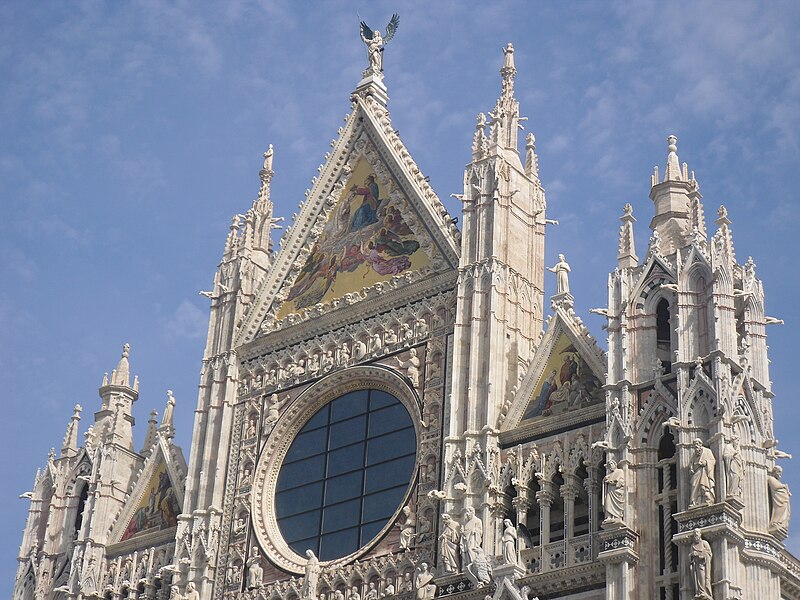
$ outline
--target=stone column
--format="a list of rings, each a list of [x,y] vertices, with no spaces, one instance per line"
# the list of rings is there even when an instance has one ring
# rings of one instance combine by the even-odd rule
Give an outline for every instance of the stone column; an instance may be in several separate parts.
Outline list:
[[[566,540],[570,540],[574,538],[574,510],[575,500],[578,496],[580,492],[580,481],[575,475],[568,475],[567,480],[560,488],[561,495],[564,500],[564,515],[566,526]]]
[[[602,501],[599,497],[601,489],[601,485],[596,476],[596,469],[595,465],[587,465],[588,477],[584,482],[584,486],[587,492],[588,500],[589,528],[590,535],[600,529],[599,516],[599,507]]]
[[[541,481],[541,490],[536,493],[536,499],[540,506],[540,527],[541,545],[544,546],[550,542],[550,509],[555,497],[553,489],[555,485],[551,482],[545,481]]]

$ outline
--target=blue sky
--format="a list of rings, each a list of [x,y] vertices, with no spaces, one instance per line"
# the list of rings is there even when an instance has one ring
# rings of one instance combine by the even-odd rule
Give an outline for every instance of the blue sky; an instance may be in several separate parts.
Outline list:
[[[59,448],[74,403],[84,406],[83,432],[100,404],[96,393],[104,372],[114,368],[124,341],[132,344],[131,367],[141,378],[137,447],[150,409],[162,412],[167,388],[176,391],[178,442],[188,450],[209,303],[196,292],[209,288],[232,214],[245,211],[258,191],[261,154],[271,142],[275,147],[273,194],[278,215],[291,216],[349,109],[349,96],[367,62],[357,29],[358,13],[373,27],[384,27],[393,11],[402,15],[398,33],[385,52],[385,69],[394,126],[437,192],[459,214],[448,195],[459,192],[477,112],[490,110],[499,92],[500,48],[510,40],[516,49],[518,99],[536,138],[550,216],[562,224],[548,229],[547,250],[549,265],[563,251],[571,265],[576,307],[604,345],[601,318],[586,314],[589,307],[605,306],[607,272],[615,267],[619,218],[627,201],[635,206],[639,255],[644,254],[652,208],[648,195],[652,166],[665,164],[667,134],[677,134],[680,158],[696,171],[712,231],[718,205],[728,206],[739,262],[753,255],[766,288],[768,314],[787,319],[786,326],[769,328],[777,435],[783,450],[800,455],[800,442],[792,426],[800,416],[792,381],[800,321],[791,311],[798,295],[797,258],[800,217],[795,176],[800,157],[800,6],[796,2],[493,2],[481,7],[451,1],[408,3],[178,2],[5,2],[0,5],[0,205],[0,370],[2,462],[0,596],[10,592],[28,502],[16,498],[29,488],[51,445]],[[800,465],[784,463],[786,480],[800,491]],[[800,551],[800,526],[794,526],[789,546]]]

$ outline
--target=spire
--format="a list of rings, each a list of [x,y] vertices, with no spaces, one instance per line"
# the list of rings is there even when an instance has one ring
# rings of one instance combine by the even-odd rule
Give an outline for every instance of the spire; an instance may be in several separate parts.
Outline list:
[[[146,457],[149,456],[156,441],[157,411],[155,410],[151,410],[146,432],[144,443],[140,454]]]
[[[493,111],[489,113],[491,120],[490,135],[492,150],[510,160],[512,156],[516,157],[515,162],[522,166],[519,160],[517,142],[517,137],[520,119],[519,114],[519,104],[514,96],[514,80],[517,72],[514,62],[514,46],[510,43],[503,49],[504,57],[504,63],[500,70],[501,78],[501,94],[496,103]]]
[[[277,224],[282,218],[274,219],[273,214],[274,206],[271,200],[270,191],[271,181],[274,175],[273,166],[274,149],[271,143],[264,155],[263,167],[259,174],[261,182],[261,186],[258,197],[245,219],[245,233],[243,237],[248,238],[247,244],[251,244],[251,249],[263,251],[269,258],[272,254],[273,246],[271,238],[271,230],[281,228]],[[252,218],[248,229],[248,217]]]
[[[66,432],[62,446],[61,452],[61,456],[65,456],[76,453],[78,450],[78,434],[80,415],[82,408],[79,404],[76,404],[73,411],[73,414],[67,426]]]
[[[130,376],[128,358],[130,349],[130,345],[126,343],[123,347],[122,355],[117,365],[116,369],[112,371],[111,380],[111,385],[119,385],[129,387],[130,383]]]
[[[168,439],[174,437],[174,428],[173,421],[174,409],[176,402],[172,390],[167,390],[167,403],[164,412],[161,424],[158,430],[161,433]]]
[[[623,215],[619,218],[622,223],[620,228],[618,260],[618,266],[621,268],[632,268],[638,266],[638,257],[635,250],[634,231],[633,225],[636,220],[633,215],[632,205],[629,203],[624,206]]]
[[[514,92],[514,81],[517,71],[514,62],[514,50],[513,45],[509,42],[503,50],[504,54],[504,64],[500,71],[502,78],[502,98],[513,98]]]

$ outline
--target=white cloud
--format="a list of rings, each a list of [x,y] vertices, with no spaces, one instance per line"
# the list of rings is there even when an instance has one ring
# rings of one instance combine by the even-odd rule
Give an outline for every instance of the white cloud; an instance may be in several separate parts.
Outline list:
[[[169,337],[173,337],[194,340],[202,339],[206,335],[208,320],[208,314],[204,311],[188,300],[184,299],[164,324],[164,329]]]

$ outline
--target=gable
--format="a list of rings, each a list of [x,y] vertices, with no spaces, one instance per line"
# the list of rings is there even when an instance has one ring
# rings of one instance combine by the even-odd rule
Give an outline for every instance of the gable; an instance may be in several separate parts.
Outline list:
[[[420,271],[430,267],[431,261],[409,224],[409,201],[394,182],[388,182],[378,175],[365,156],[357,159],[321,232],[276,316],[279,319],[319,303],[325,303],[391,278],[407,271]]]
[[[572,339],[565,331],[561,331],[552,347],[546,362],[522,416],[522,420],[558,415],[604,401],[602,383],[579,352]]]
[[[145,461],[131,492],[127,497],[124,505],[115,518],[109,538],[109,552],[115,554],[158,545],[174,539],[177,517],[183,507],[185,462],[180,449],[158,433],[151,453]]]
[[[161,460],[149,479],[119,540],[120,542],[125,541],[144,534],[154,533],[177,526],[177,517],[180,512],[180,508],[175,488],[168,473],[166,462]]]
[[[367,298],[395,290],[395,296],[405,296],[403,290],[440,286],[435,277],[445,273],[455,275],[459,259],[460,235],[453,219],[413,160],[395,131],[386,108],[369,96],[355,94],[353,111],[319,170],[293,224],[281,239],[280,250],[264,279],[259,283],[255,300],[244,317],[235,344],[242,345],[270,332],[314,318],[329,311],[343,309]]]
[[[497,427],[506,431],[541,420],[546,421],[551,417],[563,415],[591,407],[595,408],[605,404],[605,393],[603,389],[606,365],[606,356],[584,325],[571,313],[558,306],[554,306],[555,314],[548,321],[548,327],[519,385],[506,416],[498,421]]]

